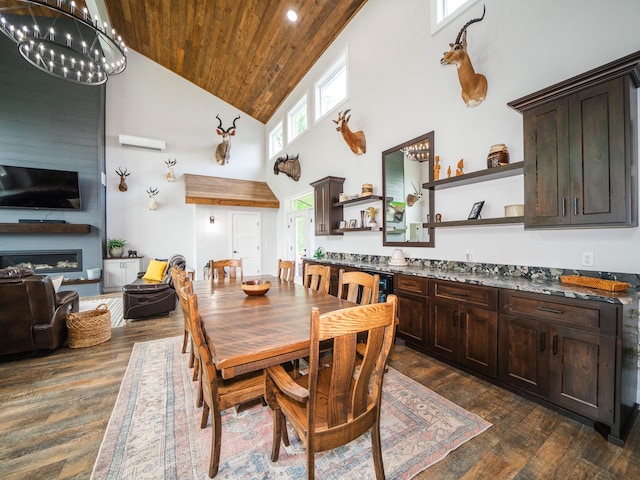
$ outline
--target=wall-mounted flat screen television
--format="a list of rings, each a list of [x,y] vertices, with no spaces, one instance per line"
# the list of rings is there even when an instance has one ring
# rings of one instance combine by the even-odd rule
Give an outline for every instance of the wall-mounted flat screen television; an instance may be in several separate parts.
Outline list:
[[[24,208],[33,209],[58,209],[81,210],[80,192],[77,172],[17,166],[0,165],[0,207]]]

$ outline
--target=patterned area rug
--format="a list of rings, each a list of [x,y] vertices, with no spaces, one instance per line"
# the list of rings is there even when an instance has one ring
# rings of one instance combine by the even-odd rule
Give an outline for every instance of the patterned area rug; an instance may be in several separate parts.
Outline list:
[[[122,327],[126,325],[123,316],[123,307],[122,296],[118,297],[82,297],[79,302],[79,311],[95,310],[100,305],[106,303],[111,313],[111,324],[112,328]]]
[[[195,407],[196,382],[191,381],[192,372],[187,368],[188,356],[181,354],[181,337],[135,344],[126,373],[93,470],[92,479],[207,479],[212,427],[199,429],[201,410]],[[409,479],[446,456],[449,452],[489,428],[491,424],[476,415],[466,411],[389,367],[384,379],[381,422],[382,444],[385,471],[387,479]],[[272,429],[271,411],[259,403],[223,412],[221,461],[217,479],[306,479],[304,447],[290,428],[291,447],[281,449],[279,460],[273,464],[270,460]],[[374,479],[369,433],[339,449],[316,454],[316,477],[326,479]]]

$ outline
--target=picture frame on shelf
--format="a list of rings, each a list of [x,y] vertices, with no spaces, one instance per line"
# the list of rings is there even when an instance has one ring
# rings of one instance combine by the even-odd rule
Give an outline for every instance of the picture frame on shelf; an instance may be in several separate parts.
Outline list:
[[[345,220],[341,220],[339,224],[339,229],[344,229],[347,225],[346,221]]]
[[[475,202],[469,214],[468,220],[472,220],[479,219],[481,211],[485,202],[484,201]]]
[[[353,229],[357,228],[357,220],[355,219],[351,219],[350,221],[349,219],[348,227],[349,229]]]

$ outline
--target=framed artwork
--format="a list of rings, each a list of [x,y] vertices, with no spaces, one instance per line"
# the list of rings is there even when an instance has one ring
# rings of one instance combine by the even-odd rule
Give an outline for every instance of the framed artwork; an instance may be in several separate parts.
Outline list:
[[[357,221],[355,219],[351,219],[349,222],[348,227],[349,228],[351,229],[355,229]]]
[[[403,220],[405,209],[405,203],[401,202],[390,202],[387,209],[386,214],[386,222],[402,222]]]
[[[479,201],[481,202],[476,202],[473,206],[471,210],[468,218],[469,220],[476,219],[480,218],[480,213],[483,207],[484,203],[484,201]]]

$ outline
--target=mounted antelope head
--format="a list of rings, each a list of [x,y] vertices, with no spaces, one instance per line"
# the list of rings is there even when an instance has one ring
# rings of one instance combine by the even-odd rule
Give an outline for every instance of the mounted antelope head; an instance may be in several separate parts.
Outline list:
[[[170,182],[174,182],[175,180],[175,176],[173,167],[176,165],[177,161],[176,159],[172,159],[170,158],[164,162],[167,165],[168,171],[166,175],[167,181]]]
[[[121,167],[120,166],[116,172],[120,178],[119,186],[118,187],[121,192],[125,192],[129,189],[128,188],[125,181],[126,177],[130,175],[130,173],[128,173],[126,167],[124,171],[123,172]]]
[[[215,154],[216,161],[221,165],[228,164],[230,157],[230,150],[231,146],[229,142],[229,137],[235,135],[236,127],[236,121],[240,118],[239,114],[233,121],[233,125],[225,130],[222,125],[222,121],[217,114],[216,117],[219,121],[219,126],[215,129],[218,135],[222,136],[222,142],[217,146]]]
[[[148,206],[149,210],[156,210],[157,208],[157,203],[155,199],[155,196],[159,193],[159,189],[157,188],[150,187],[150,188],[145,191],[148,195],[150,200],[149,201]]]
[[[440,63],[443,65],[456,65],[460,84],[462,89],[462,97],[464,102],[467,107],[475,107],[485,100],[488,86],[486,76],[475,72],[467,53],[467,43],[466,41],[467,29],[471,24],[482,21],[485,15],[486,7],[483,7],[483,13],[481,17],[468,21],[462,28],[458,34],[454,43],[449,44],[451,49],[445,53]]]
[[[406,203],[408,207],[412,206],[420,200],[422,196],[422,193],[418,191],[418,190],[413,182],[411,182],[414,192],[407,195],[406,199]]]
[[[353,132],[349,129],[348,122],[351,115],[347,116],[351,110],[349,109],[343,113],[339,111],[338,120],[333,120],[337,125],[336,130],[342,133],[342,135],[346,142],[354,154],[359,155],[366,153],[366,140],[363,131]]]
[[[281,172],[285,174],[291,178],[295,181],[299,180],[301,174],[301,170],[299,160],[299,154],[294,157],[289,157],[287,153],[286,157],[280,157],[275,161],[274,166],[274,174],[277,175]]]

